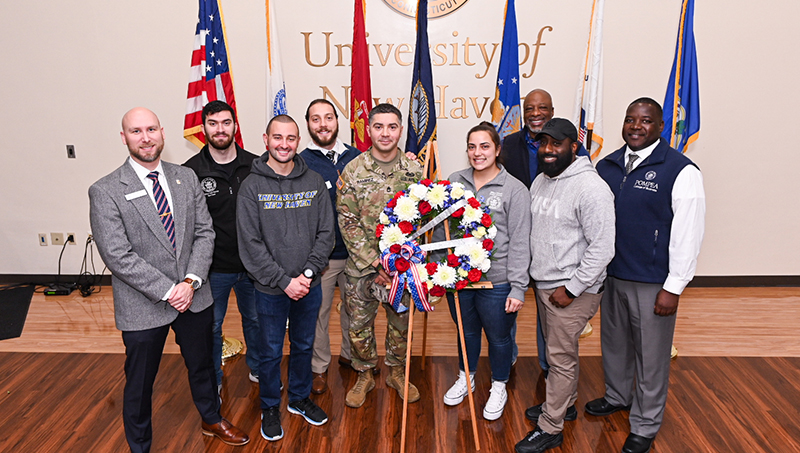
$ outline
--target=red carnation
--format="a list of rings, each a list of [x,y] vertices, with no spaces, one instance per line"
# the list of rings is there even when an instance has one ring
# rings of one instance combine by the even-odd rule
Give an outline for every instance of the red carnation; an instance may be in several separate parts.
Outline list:
[[[422,216],[426,215],[431,212],[432,209],[430,205],[427,201],[421,201],[418,206],[419,211]]]
[[[452,183],[448,180],[441,180],[437,182],[439,183],[437,184],[444,185],[449,185]]]
[[[432,182],[431,180],[426,178],[426,179],[421,180],[420,183],[421,184],[425,186],[429,186],[433,183]]]
[[[472,208],[477,209],[480,207],[480,202],[475,198],[473,197],[468,199],[468,203]]]
[[[452,267],[458,267],[460,264],[459,260],[457,256],[453,254],[449,254],[447,257],[447,261],[449,266]]]
[[[463,215],[464,211],[464,207],[460,208],[451,214],[451,216],[455,218],[459,218]]]
[[[492,224],[492,219],[490,215],[485,213],[484,213],[481,219],[481,223],[484,227],[489,228]]]
[[[390,252],[394,254],[398,254],[400,252],[401,248],[402,247],[398,244],[394,244],[390,246]]]
[[[455,288],[457,290],[461,290],[465,288],[468,284],[469,283],[465,280],[461,280],[457,282],[456,281]]]
[[[379,224],[376,228],[376,237],[379,238],[380,238],[385,227],[383,224]]]
[[[432,263],[427,263],[425,266],[426,270],[429,275],[433,275],[437,271],[438,267],[437,263],[436,263],[430,262]]]
[[[468,238],[473,237],[471,233],[469,232],[465,232],[464,234],[464,238]]]
[[[482,244],[484,249],[488,251],[491,251],[493,248],[494,244],[493,240],[489,239],[485,239]]]
[[[397,203],[397,199],[396,198],[392,198],[388,203],[387,201],[387,207],[393,209],[395,208]]]
[[[394,196],[395,199],[397,199],[404,195],[404,191],[400,190],[402,191],[398,191]]]
[[[468,280],[471,282],[476,282],[480,280],[482,275],[482,272],[478,269],[471,269],[468,274]]]
[[[405,234],[410,234],[414,229],[413,224],[407,221],[401,221],[398,225],[399,229]]]
[[[394,263],[396,270],[401,273],[407,272],[410,266],[410,265],[409,261],[403,258],[397,258]]]
[[[435,285],[429,292],[430,295],[436,297],[440,297],[445,296],[446,292],[445,288],[441,287],[442,286]]]

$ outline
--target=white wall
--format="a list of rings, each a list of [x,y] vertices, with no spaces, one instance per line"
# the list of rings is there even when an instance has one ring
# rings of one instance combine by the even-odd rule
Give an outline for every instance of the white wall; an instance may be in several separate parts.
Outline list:
[[[159,114],[167,138],[164,160],[181,163],[197,150],[181,137],[197,5],[195,0],[146,0],[62,2],[47,0],[36,2],[4,2],[0,7],[4,67],[0,85],[2,138],[0,148],[5,164],[0,202],[0,274],[55,274],[60,247],[37,245],[37,232],[77,232],[78,246],[66,248],[62,271],[77,274],[89,226],[87,186],[120,165],[128,154],[119,139],[120,117],[130,108],[142,104]],[[701,137],[687,153],[704,172],[708,207],[706,236],[697,275],[800,275],[800,217],[795,199],[800,190],[796,175],[800,158],[792,148],[795,128],[795,105],[800,98],[795,77],[800,33],[792,22],[800,13],[800,3],[787,0],[760,3],[757,10],[749,2],[712,0],[697,2],[695,20],[698,47],[702,117]],[[680,1],[619,0],[607,2],[605,14],[605,154],[622,145],[619,132],[626,105],[637,96],[649,96],[662,101],[673,56]],[[487,72],[478,46],[468,48],[472,67],[464,61],[464,44],[501,42],[503,0],[471,0],[450,16],[429,21],[430,44],[446,44],[448,64],[434,67],[434,85],[447,85],[444,114],[449,117],[438,122],[444,173],[465,167],[464,133],[479,121],[468,98],[493,97],[499,49]],[[278,18],[290,113],[301,121],[307,102],[322,95],[324,85],[344,104],[344,88],[350,82],[348,49],[340,67],[335,45],[352,42],[352,1],[272,0]],[[557,116],[571,117],[592,0],[517,0],[520,41],[533,46],[542,27],[553,27],[544,31],[534,74],[521,80],[521,94],[540,86],[552,92]],[[222,1],[245,147],[258,154],[265,150],[260,136],[265,124],[265,27],[263,2]],[[394,52],[403,43],[414,45],[414,21],[390,10],[381,0],[366,0],[374,97],[404,99],[401,111],[407,112],[411,67],[398,64]],[[310,32],[310,58],[315,65],[324,62],[324,32],[331,32],[331,60],[325,67],[312,67],[306,62],[303,32]],[[450,111],[458,106],[464,97],[468,119],[453,119]],[[379,45],[383,56],[391,44],[393,52],[382,66],[373,46]],[[66,159],[65,144],[76,146],[77,159]],[[452,65],[452,44],[459,44],[459,65]],[[530,56],[520,73],[530,74]],[[412,63],[413,52],[398,57]],[[489,119],[488,106],[480,119]]]

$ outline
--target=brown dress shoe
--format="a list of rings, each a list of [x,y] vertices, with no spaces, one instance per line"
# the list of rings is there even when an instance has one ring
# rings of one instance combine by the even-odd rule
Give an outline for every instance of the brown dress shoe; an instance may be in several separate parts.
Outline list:
[[[312,390],[311,390],[313,394],[323,394],[328,389],[327,382],[327,371],[322,373],[314,373],[313,377],[312,386]]]
[[[223,442],[229,445],[238,446],[247,444],[250,440],[249,436],[241,430],[236,427],[223,417],[220,422],[212,425],[202,422],[202,426],[203,434],[207,436],[216,436]]]

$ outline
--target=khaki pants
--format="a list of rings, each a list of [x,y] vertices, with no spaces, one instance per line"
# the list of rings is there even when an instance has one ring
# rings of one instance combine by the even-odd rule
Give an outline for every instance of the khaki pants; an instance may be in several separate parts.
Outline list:
[[[546,382],[546,400],[542,406],[542,414],[539,418],[538,426],[547,433],[556,434],[562,431],[567,408],[576,402],[579,370],[578,344],[580,335],[586,324],[597,312],[602,295],[583,293],[565,308],[557,308],[549,301],[549,297],[556,290],[552,289],[545,290],[536,288],[535,293],[546,344],[547,360],[550,366],[549,373]]]
[[[330,260],[328,266],[323,272],[321,277],[322,300],[317,321],[311,366],[312,372],[317,374],[324,373],[330,364],[331,358],[329,327],[330,314],[333,304],[336,284],[338,281],[342,300],[345,296],[346,278],[344,272],[346,259],[340,260]],[[340,356],[350,360],[349,319],[346,304],[343,302],[341,307],[340,320],[342,338],[341,343]]]

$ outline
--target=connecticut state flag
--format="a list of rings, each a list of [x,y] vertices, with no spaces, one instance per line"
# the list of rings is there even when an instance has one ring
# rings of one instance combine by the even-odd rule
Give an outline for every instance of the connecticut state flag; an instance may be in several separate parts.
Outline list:
[[[693,27],[694,0],[683,0],[675,55],[668,84],[663,109],[664,128],[661,136],[670,143],[672,147],[681,152],[685,152],[687,147],[699,137],[700,123],[700,111],[696,48]]]

